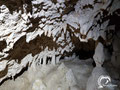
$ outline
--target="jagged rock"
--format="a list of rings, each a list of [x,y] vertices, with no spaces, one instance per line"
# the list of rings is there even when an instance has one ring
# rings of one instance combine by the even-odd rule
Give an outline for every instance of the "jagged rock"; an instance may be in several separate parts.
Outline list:
[[[69,55],[82,49],[88,51],[94,51],[94,50],[96,46],[96,43],[101,36],[104,42],[105,45],[107,43],[106,32],[109,26],[114,25],[112,24],[118,25],[118,23],[114,23],[113,19],[114,15],[119,16],[116,18],[119,18],[120,2],[119,0],[98,0],[100,1],[94,0],[7,0],[9,1],[0,0],[0,59],[1,65],[0,67],[5,66],[5,68],[1,69],[0,74],[0,82],[7,78],[12,77],[14,78],[17,74],[21,72],[24,68],[30,65],[35,61],[37,65],[41,64],[45,64],[49,61],[50,61],[55,64],[55,63],[59,61],[60,57],[63,57]],[[5,62],[3,61],[8,61],[5,65],[1,63]]]

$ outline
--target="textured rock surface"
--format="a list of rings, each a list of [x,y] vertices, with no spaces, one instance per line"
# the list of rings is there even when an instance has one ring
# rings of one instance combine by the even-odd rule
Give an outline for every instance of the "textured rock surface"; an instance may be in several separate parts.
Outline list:
[[[94,50],[95,48],[95,41],[99,41],[105,44],[109,41],[111,37],[109,33],[114,32],[114,30],[119,30],[120,11],[120,1],[118,0],[7,0],[9,1],[0,0],[0,82],[4,79],[9,77],[13,77],[13,78],[25,68],[33,62],[36,62],[36,64],[44,64],[48,63],[48,61],[54,64],[58,62],[61,56],[65,56],[80,50],[82,48],[83,50],[90,51],[90,49]],[[86,46],[87,41],[91,45]],[[98,39],[101,35],[102,41]],[[90,43],[91,39],[93,41]],[[81,42],[86,42],[84,43]]]
[[[89,59],[85,61],[75,58],[68,61],[62,62],[62,64],[52,65],[50,64],[46,66],[37,66],[33,64],[27,69],[29,70],[25,72],[20,76],[17,79],[13,80],[8,80],[5,82],[0,86],[0,90],[86,90],[86,83],[89,76],[92,71],[93,68],[91,64],[92,64],[92,61]]]

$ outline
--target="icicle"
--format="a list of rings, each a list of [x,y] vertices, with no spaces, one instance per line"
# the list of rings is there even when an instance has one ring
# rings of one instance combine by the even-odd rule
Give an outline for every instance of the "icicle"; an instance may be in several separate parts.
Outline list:
[[[46,59],[47,59],[45,54],[43,57],[43,65],[46,65]]]
[[[56,64],[55,59],[55,49],[53,49],[52,53],[51,51],[52,55],[52,59],[51,64],[55,65]]]
[[[35,64],[39,66],[41,63],[40,62],[40,58],[39,58],[37,63]]]
[[[65,22],[63,25],[64,34],[66,31],[67,24]]]
[[[36,62],[33,61],[31,65],[33,71],[36,71]]]
[[[53,55],[52,58],[51,64],[55,65],[56,64],[55,59],[55,55]]]
[[[40,65],[42,62],[42,58],[40,58]]]
[[[51,33],[52,34],[51,30],[48,30],[48,35],[46,36],[51,37]]]

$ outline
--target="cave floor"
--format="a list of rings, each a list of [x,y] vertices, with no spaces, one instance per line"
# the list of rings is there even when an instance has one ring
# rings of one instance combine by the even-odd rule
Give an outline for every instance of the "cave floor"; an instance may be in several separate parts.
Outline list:
[[[14,80],[8,80],[3,83],[0,87],[0,90],[86,90],[86,84],[87,80],[91,73],[93,69],[92,62],[92,60],[90,59],[84,60],[80,60],[77,58],[73,59],[75,60],[61,60],[59,64],[55,65],[50,64],[45,66],[41,65],[39,66],[31,65],[31,67],[29,67],[27,71],[26,71],[20,76]]]

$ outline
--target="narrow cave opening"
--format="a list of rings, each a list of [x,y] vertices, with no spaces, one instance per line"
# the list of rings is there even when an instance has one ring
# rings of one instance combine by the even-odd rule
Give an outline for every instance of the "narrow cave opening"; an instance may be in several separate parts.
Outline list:
[[[89,58],[93,59],[93,55],[94,55],[95,51],[96,50],[91,50],[87,51],[82,49],[80,50],[76,50],[75,52],[76,56],[78,56],[80,60],[82,60],[91,59]],[[95,61],[93,60],[92,65],[94,68],[96,66]]]
[[[91,58],[93,58],[93,56],[95,52],[95,47],[96,41],[92,40],[94,39],[90,39],[86,42],[83,42],[79,40],[76,38],[76,40],[75,38],[73,42],[75,43],[75,45],[74,43],[75,47],[73,51],[76,55],[77,57],[78,55],[79,59],[83,60]]]
[[[79,55],[79,59],[84,60],[84,59],[93,58],[94,52],[94,50],[87,51],[82,49],[80,50],[75,51],[75,53],[78,57]]]

